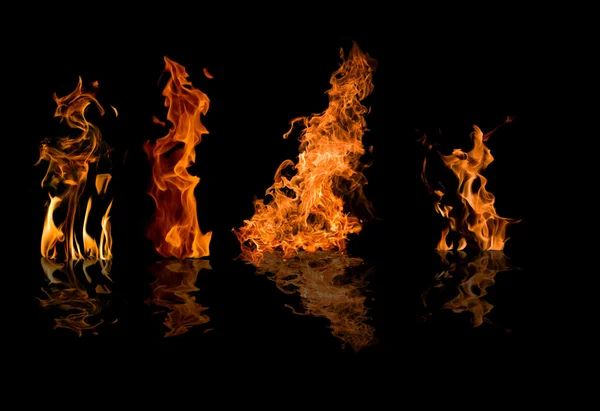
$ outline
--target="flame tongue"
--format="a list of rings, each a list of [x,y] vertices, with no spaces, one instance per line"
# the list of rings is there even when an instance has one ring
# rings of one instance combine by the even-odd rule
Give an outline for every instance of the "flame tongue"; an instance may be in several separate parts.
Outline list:
[[[65,237],[61,229],[55,225],[53,217],[54,211],[62,201],[60,197],[52,197],[50,194],[50,202],[49,202],[45,219],[42,236],[41,247],[41,255],[50,259],[55,259],[57,256],[56,244],[63,241]]]
[[[171,76],[162,94],[165,98],[165,105],[168,109],[167,119],[172,125],[167,135],[159,139],[153,144],[149,142],[145,143],[144,148],[152,165],[152,182],[149,194],[155,199],[156,211],[148,232],[149,238],[153,240],[157,251],[164,257],[189,258],[198,258],[209,255],[209,245],[212,233],[202,234],[198,222],[194,190],[201,179],[189,174],[187,169],[195,160],[195,146],[200,143],[202,134],[209,133],[200,121],[200,116],[206,114],[209,106],[209,98],[198,89],[193,88],[184,67],[165,57],[165,69]]]
[[[91,209],[92,202],[91,198],[88,199],[86,210],[83,226],[83,238],[85,254],[92,258],[97,258],[99,253],[98,247],[95,241],[87,232],[87,224],[89,213]]]
[[[364,116],[369,110],[360,103],[373,91],[372,76],[373,68],[368,57],[354,44],[348,57],[330,79],[329,106],[323,113],[294,119],[291,124],[301,123],[304,127],[300,139],[300,154],[296,165],[290,160],[284,161],[276,171],[274,184],[265,192],[271,201],[267,203],[263,200],[255,200],[255,213],[236,233],[246,259],[259,262],[265,252],[279,250],[289,257],[300,249],[310,252],[318,250],[344,250],[347,235],[361,231],[361,224],[358,218],[344,211],[343,195],[356,197],[359,202],[368,203],[362,190],[366,180],[360,169],[360,157],[366,152],[361,141],[366,127]],[[295,176],[287,177],[288,167],[295,171]],[[292,130],[283,136],[288,137]]]
[[[83,89],[81,77],[73,92],[63,97],[54,96],[57,108],[54,114],[72,128],[79,131],[79,135],[75,137],[65,137],[57,139],[56,144],[52,144],[47,138],[41,145],[38,164],[44,160],[49,163],[46,175],[42,181],[42,187],[47,187],[58,193],[57,195],[50,194],[43,229],[41,243],[41,253],[44,258],[55,259],[59,257],[57,249],[58,243],[64,243],[64,260],[77,260],[87,258],[95,259],[105,257],[110,253],[105,250],[101,253],[95,240],[88,232],[88,220],[92,206],[92,198],[88,199],[81,233],[82,237],[78,241],[76,227],[78,220],[80,202],[85,190],[91,164],[97,163],[107,149],[101,138],[101,134],[98,128],[87,120],[85,115],[89,106],[94,105],[102,116],[105,112],[96,99],[94,89],[89,91]],[[98,174],[96,178],[97,189],[105,191],[110,179],[110,174]],[[60,205],[66,205],[66,218],[59,226],[55,224],[55,213]],[[110,237],[110,231],[103,232],[105,237]],[[108,240],[104,244],[108,244],[112,241]],[[98,86],[94,81],[94,88]]]

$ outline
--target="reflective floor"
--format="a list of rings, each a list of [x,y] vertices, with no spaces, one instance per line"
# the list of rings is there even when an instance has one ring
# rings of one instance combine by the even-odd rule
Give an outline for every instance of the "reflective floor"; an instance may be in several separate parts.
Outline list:
[[[301,253],[286,259],[276,254],[266,254],[258,267],[239,259],[229,259],[223,263],[209,259],[138,261],[80,261],[69,264],[60,264],[44,259],[40,260],[34,280],[32,304],[36,313],[34,333],[37,337],[66,339],[116,337],[151,339],[178,339],[228,347],[272,347],[276,350],[300,349],[310,351],[335,352],[367,352],[384,350],[383,294],[378,292],[381,282],[377,266],[359,257],[335,253],[318,252],[313,254]]]
[[[384,351],[384,279],[388,288],[402,281],[391,277],[382,264],[351,255],[326,252],[306,253],[301,252],[289,258],[276,254],[266,254],[258,267],[238,258],[208,258],[192,260],[115,260],[108,263],[84,261],[64,265],[41,259],[36,267],[30,302],[35,314],[34,335],[39,338],[74,339],[130,338],[134,339],[184,341],[229,349],[255,349],[285,351],[368,353]],[[421,271],[405,281],[406,289],[391,294],[392,312],[395,317],[393,340],[432,342],[440,343],[462,338],[481,337],[504,341],[518,341],[523,337],[539,336],[540,313],[539,298],[535,296],[535,279],[531,271],[519,265],[528,263],[498,251],[479,252],[475,255],[454,251],[444,253],[432,252],[427,260],[422,259]]]
[[[559,318],[554,312],[559,308],[555,301],[556,292],[548,290],[557,283],[554,273],[540,267],[543,258],[536,258],[534,253],[524,253],[517,249],[512,252],[496,251],[462,252],[458,251],[440,252],[432,251],[421,268],[415,272],[411,280],[410,311],[414,326],[410,334],[420,342],[436,342],[442,345],[455,340],[467,343],[466,348],[476,341],[511,343],[519,344],[555,338],[560,333]]]

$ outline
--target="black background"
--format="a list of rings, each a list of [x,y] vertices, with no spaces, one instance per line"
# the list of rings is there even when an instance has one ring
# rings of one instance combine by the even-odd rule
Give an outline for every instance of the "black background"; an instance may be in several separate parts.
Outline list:
[[[531,246],[536,240],[537,182],[548,178],[537,164],[541,105],[547,107],[548,92],[537,74],[553,55],[533,37],[495,28],[493,35],[438,36],[429,42],[399,35],[335,36],[308,38],[254,36],[246,40],[198,40],[185,46],[175,41],[155,44],[142,38],[116,47],[84,50],[47,45],[31,48],[29,59],[32,74],[23,86],[27,91],[27,123],[23,123],[24,159],[30,208],[27,243],[30,282],[25,297],[35,319],[28,329],[37,337],[74,337],[69,332],[52,329],[52,316],[39,308],[36,299],[45,280],[39,264],[38,249],[46,197],[39,185],[44,169],[35,164],[40,140],[59,131],[52,94],[63,95],[73,90],[79,75],[86,82],[99,81],[99,100],[108,112],[99,122],[105,140],[113,149],[113,180],[109,188],[115,199],[112,215],[114,246],[112,315],[121,319],[111,327],[105,327],[96,338],[119,336],[162,339],[165,331],[146,303],[153,278],[146,268],[158,258],[143,234],[153,206],[147,191],[150,174],[142,143],[163,136],[165,131],[151,122],[152,115],[165,119],[161,78],[165,55],[185,66],[193,84],[211,99],[209,111],[202,121],[209,131],[197,148],[197,160],[190,172],[202,179],[196,191],[201,230],[213,232],[210,261],[213,271],[200,273],[198,301],[207,306],[213,331],[205,334],[201,326],[176,339],[233,347],[330,352],[350,351],[328,332],[326,320],[294,315],[284,304],[295,302],[264,277],[255,275],[252,267],[235,260],[240,248],[231,230],[253,214],[253,196],[262,197],[281,161],[297,158],[297,139],[282,139],[292,118],[325,110],[330,76],[340,64],[340,48],[347,52],[354,41],[378,62],[372,95],[363,103],[372,108],[366,119],[369,130],[363,141],[375,150],[364,159],[373,163],[365,173],[369,182],[365,192],[375,205],[376,218],[365,223],[362,233],[349,237],[348,252],[363,259],[373,271],[369,278],[367,302],[378,342],[361,352],[384,351],[384,282],[394,315],[393,327],[404,340],[430,341],[485,337],[516,340],[547,335],[543,298],[539,298],[540,273]],[[470,149],[468,135],[476,124],[485,132],[501,124],[508,115],[515,119],[496,133],[488,143],[496,160],[486,172],[499,216],[524,220],[510,228],[505,254],[518,270],[499,274],[487,297],[495,306],[488,323],[473,329],[469,316],[437,310],[425,322],[421,294],[431,286],[434,275],[444,268],[433,251],[443,224],[419,175],[425,150],[417,140],[424,132],[436,137],[445,155],[455,148]],[[205,67],[216,78],[208,80],[202,72]],[[117,107],[120,115],[115,119],[109,106]]]

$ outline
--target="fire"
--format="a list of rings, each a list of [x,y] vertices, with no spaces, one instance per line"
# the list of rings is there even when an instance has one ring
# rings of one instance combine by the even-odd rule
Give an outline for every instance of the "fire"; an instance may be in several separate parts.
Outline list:
[[[200,120],[201,115],[205,115],[209,107],[209,99],[204,93],[193,87],[183,66],[165,57],[165,69],[171,76],[162,94],[165,98],[165,106],[168,107],[167,119],[172,125],[166,136],[157,139],[155,143],[145,142],[144,148],[152,166],[152,180],[149,193],[155,201],[156,210],[148,230],[148,237],[154,242],[157,252],[164,257],[189,258],[198,258],[209,255],[209,245],[212,233],[202,234],[198,222],[194,190],[201,178],[190,175],[187,169],[196,160],[195,146],[200,143],[202,135],[209,133]],[[155,118],[156,123],[166,125]]]
[[[186,333],[190,328],[208,323],[210,319],[204,312],[207,308],[196,302],[196,297],[190,293],[200,291],[195,285],[200,270],[210,270],[211,266],[207,260],[162,260],[149,267],[157,279],[151,284],[153,297],[146,302],[151,303],[169,310],[163,324],[168,328],[165,337],[176,336]]]
[[[448,283],[458,280],[458,294],[448,301],[444,303],[442,308],[451,310],[456,313],[469,312],[473,317],[473,326],[478,327],[484,322],[490,322],[486,317],[495,306],[485,300],[488,288],[494,285],[496,275],[500,272],[514,270],[519,268],[509,266],[506,261],[506,257],[502,250],[493,250],[489,251],[482,251],[474,258],[467,258],[467,253],[459,252],[459,260],[450,263],[447,258],[452,252],[440,252],[442,259],[450,267],[435,276],[436,285],[432,288],[448,288]],[[423,303],[427,307],[427,300],[432,298],[427,291],[423,297]]]
[[[213,79],[214,77],[208,70],[207,68],[203,68],[203,72],[206,77],[210,79]]]
[[[59,313],[65,313],[55,319],[55,329],[62,328],[70,330],[81,336],[85,333],[98,334],[99,326],[104,323],[105,309],[110,303],[110,265],[100,265],[101,271],[105,278],[101,282],[98,278],[98,273],[94,271],[88,272],[92,266],[95,270],[98,266],[89,259],[77,264],[73,259],[66,263],[61,263],[42,257],[41,264],[49,284],[43,291],[46,297],[38,299],[42,308],[58,310]],[[82,273],[86,281],[77,277],[77,273]],[[81,271],[77,268],[81,263]]]
[[[77,225],[81,224],[80,203],[86,191],[86,185],[91,165],[98,166],[99,161],[109,153],[110,149],[102,140],[100,130],[86,119],[87,108],[94,105],[102,116],[105,112],[95,97],[98,82],[92,83],[92,89],[85,91],[80,77],[78,84],[74,91],[63,97],[54,96],[57,107],[54,115],[80,134],[74,137],[62,137],[53,142],[49,138],[43,141],[40,148],[40,156],[36,165],[46,160],[49,164],[46,174],[42,181],[42,188],[50,188],[46,214],[44,220],[41,242],[41,255],[47,259],[81,260],[87,259],[108,261],[111,257],[112,239],[110,229],[109,214],[112,204],[111,200],[101,221],[100,246],[88,231],[88,223],[92,206],[92,195],[87,198],[87,204],[82,226],[77,229]],[[97,195],[104,196],[111,177],[110,174],[100,173],[95,178]],[[57,225],[55,220],[60,207],[66,208],[64,221]],[[64,253],[59,252],[58,247],[62,242]]]
[[[443,229],[440,240],[436,248],[439,252],[454,249],[454,242],[448,243],[447,236],[452,232],[458,233],[459,240],[456,249],[461,250],[467,247],[469,240],[473,241],[479,250],[503,250],[507,240],[506,233],[508,225],[520,221],[501,217],[497,213],[495,209],[495,196],[486,189],[487,180],[481,173],[495,160],[489,148],[484,144],[498,128],[484,134],[479,127],[474,126],[474,130],[470,135],[473,142],[473,147],[468,153],[456,148],[450,155],[440,155],[444,165],[450,169],[458,179],[458,188],[457,193],[463,207],[456,209],[450,205],[443,205],[442,200],[445,194],[441,189],[434,190],[427,181],[425,174],[427,162],[425,158],[423,165],[422,178],[432,194],[436,197],[435,210],[449,221],[449,226]],[[424,137],[422,141],[430,151],[433,147]],[[509,116],[503,124],[513,121]],[[475,188],[478,181],[479,187]]]
[[[300,145],[297,165],[290,160],[284,161],[276,171],[273,185],[266,190],[266,196],[270,197],[270,201],[259,199],[254,200],[255,213],[250,220],[245,220],[243,226],[234,232],[241,244],[243,257],[258,264],[266,252],[282,251],[287,258],[300,250],[310,252],[336,250],[343,253],[348,235],[361,231],[362,222],[344,209],[344,196],[368,205],[362,189],[367,180],[361,170],[366,166],[359,161],[365,150],[361,140],[366,129],[365,116],[369,110],[361,103],[373,90],[372,75],[375,63],[354,44],[347,58],[341,53],[342,63],[330,78],[329,105],[324,112],[292,120],[290,129],[283,137],[288,137],[297,123],[302,124],[303,129],[299,139]]]
[[[289,294],[298,294],[301,298],[302,311],[298,311],[289,306],[295,314],[304,315],[310,315],[327,319],[330,323],[330,327],[334,336],[357,351],[375,342],[374,334],[375,328],[368,323],[368,309],[365,304],[366,298],[362,291],[366,285],[365,277],[368,272],[358,275],[349,275],[349,269],[364,264],[362,259],[332,252],[318,251],[311,253],[300,251],[290,258],[283,258],[283,253],[265,253],[256,272],[260,274],[268,274],[282,292]]]

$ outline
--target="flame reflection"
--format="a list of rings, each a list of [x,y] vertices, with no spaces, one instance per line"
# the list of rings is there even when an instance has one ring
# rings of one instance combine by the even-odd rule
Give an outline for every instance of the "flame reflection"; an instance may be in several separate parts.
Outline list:
[[[497,250],[485,250],[480,252],[474,257],[468,257],[465,252],[439,251],[441,261],[449,267],[434,276],[434,285],[423,294],[422,300],[425,307],[430,308],[430,302],[434,300],[434,293],[444,294],[450,290],[459,292],[455,296],[449,299],[443,298],[442,309],[449,309],[456,313],[469,312],[472,316],[473,327],[478,327],[483,323],[493,323],[486,317],[495,306],[485,299],[489,288],[495,284],[495,277],[499,272],[516,270],[520,268],[509,266],[504,252]]]
[[[369,324],[368,309],[365,304],[366,297],[363,292],[369,270],[359,270],[363,273],[356,273],[351,268],[364,264],[363,259],[333,252],[319,251],[311,253],[300,251],[289,258],[283,258],[284,253],[265,253],[256,270],[258,274],[265,274],[274,281],[279,289],[286,294],[298,294],[302,300],[300,310],[286,304],[295,314],[322,317],[329,321],[332,334],[342,341],[344,348],[347,343],[355,352],[375,342],[373,326]]]
[[[46,297],[38,299],[42,308],[55,310],[60,313],[55,319],[54,329],[62,328],[70,330],[76,333],[81,337],[84,333],[98,334],[98,327],[105,322],[103,312],[105,308],[111,305],[111,286],[112,280],[110,276],[111,260],[71,260],[66,263],[58,263],[50,259],[42,258],[41,265],[48,281],[48,286],[42,289]],[[109,323],[115,323],[115,320]]]
[[[163,323],[167,328],[165,337],[177,336],[188,332],[191,328],[208,323],[210,319],[204,312],[207,308],[196,302],[196,296],[191,294],[200,290],[195,284],[200,270],[212,270],[208,260],[200,259],[192,259],[188,260],[160,260],[149,267],[150,271],[155,275],[156,279],[151,285],[153,295],[145,303],[165,308],[157,313],[168,311]]]

